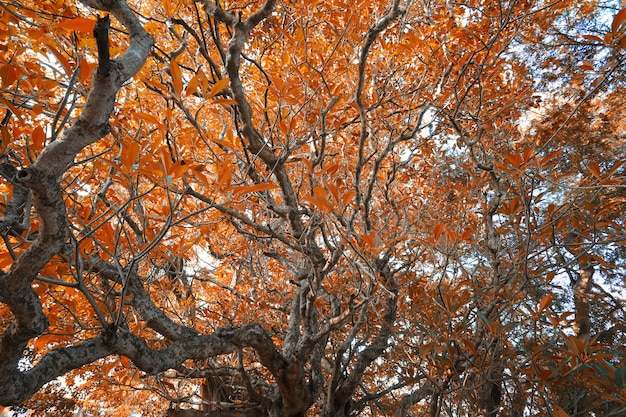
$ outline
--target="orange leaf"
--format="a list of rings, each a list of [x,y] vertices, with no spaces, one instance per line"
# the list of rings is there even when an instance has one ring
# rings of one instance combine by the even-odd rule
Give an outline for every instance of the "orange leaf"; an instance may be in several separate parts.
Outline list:
[[[121,158],[123,165],[127,167],[130,170],[136,162],[140,151],[139,143],[133,141],[124,151]]]
[[[3,105],[7,107],[14,114],[23,121],[23,116],[20,110],[17,109],[11,102],[7,100],[2,97],[0,97],[0,105]]]
[[[442,233],[445,227],[445,225],[441,223],[436,226],[435,226],[433,234],[435,240],[438,240]]]
[[[561,153],[561,149],[557,149],[541,159],[540,161],[540,165],[543,165],[548,162],[556,156]]]
[[[221,190],[231,186],[232,178],[232,171],[228,163],[220,163],[217,167],[218,184]]]
[[[520,155],[516,154],[508,154],[504,156],[507,161],[512,165],[516,167],[518,167],[520,166],[522,162],[522,158]]]
[[[207,189],[211,188],[211,184],[206,176],[201,171],[203,170],[196,168],[198,167],[194,167],[191,171],[193,176],[203,184]]]
[[[153,116],[147,113],[139,112],[138,111],[135,115],[157,126],[161,126],[161,122]]]
[[[216,99],[213,101],[215,104],[232,105],[236,105],[238,104],[236,100],[231,99],[219,98],[220,99]]]
[[[109,375],[110,371],[115,367],[116,363],[115,361],[110,361],[112,362],[106,363],[100,366],[101,371],[105,377]]]
[[[242,195],[257,192],[270,190],[278,188],[278,185],[269,183],[262,183],[249,186],[236,186],[231,188],[233,195]]]
[[[207,97],[207,99],[211,99],[212,98],[218,93],[228,86],[230,81],[229,77],[225,77],[216,82],[212,87]]]
[[[600,180],[602,180],[599,166],[595,163],[591,162],[588,167],[589,170],[593,176]]]
[[[181,70],[179,66],[175,61],[170,61],[170,71],[172,78],[172,84],[177,95],[180,95],[183,89],[182,74]]]
[[[379,247],[381,243],[381,239],[377,232],[373,230],[369,232],[369,233],[362,236],[361,237],[370,249],[375,249]]]
[[[552,297],[551,295],[547,295],[543,297],[539,305],[539,308],[538,313],[540,313],[546,309],[552,302]]]
[[[323,187],[319,186],[315,186],[313,189],[313,193],[316,198],[325,199],[327,198],[327,192]]]
[[[72,71],[71,66],[69,62],[65,57],[62,52],[58,51],[55,44],[50,43],[45,44],[48,48],[53,54],[66,71],[66,74],[71,75]]]
[[[532,148],[528,148],[524,151],[523,156],[523,160],[527,162],[531,160],[535,156],[535,152]]]
[[[329,190],[332,195],[335,201],[339,201],[339,196],[337,188],[331,183],[329,182],[324,182],[325,187]]]
[[[604,43],[604,40],[601,38],[597,36],[593,35],[583,35],[583,38],[589,40],[598,42],[603,43]]]
[[[616,34],[620,28],[620,27],[626,18],[626,8],[623,8],[615,15],[612,24],[612,31],[615,35]]]
[[[170,152],[168,147],[166,146],[161,146],[160,151],[160,160],[165,170],[164,174],[167,176],[171,173],[171,168],[173,163],[172,161]]]
[[[172,6],[170,0],[163,0],[163,6],[165,14],[167,17],[171,17],[172,15]]]
[[[120,360],[123,366],[128,369],[129,368],[131,367],[130,362],[130,360],[126,357],[124,356],[120,356]]]
[[[45,133],[42,127],[39,126],[32,130],[32,140],[33,144],[36,149],[40,149],[43,147],[45,140]]]
[[[347,192],[342,196],[342,203],[345,207],[350,201],[352,201],[355,196],[356,196],[356,192],[353,190],[351,190]]]
[[[190,169],[190,165],[188,164],[183,160],[178,161],[172,165],[171,170],[171,174],[174,179],[179,178],[184,174]]]
[[[204,75],[200,69],[192,78],[187,85],[185,89],[185,94],[188,95],[192,94],[196,92],[198,86],[200,85],[201,79]]]
[[[93,72],[97,65],[97,63],[89,63],[85,58],[80,58],[79,65],[80,70],[79,71],[79,79],[81,83],[87,83],[90,79]]]
[[[4,252],[0,254],[0,269],[4,269],[6,267],[12,264],[14,261],[11,255],[8,251],[2,251]]]
[[[471,341],[464,339],[462,341],[465,346],[467,347],[474,356],[478,356],[479,354],[475,345]]]
[[[2,78],[2,88],[6,88],[5,89],[18,79],[18,73],[14,66],[9,64],[0,67],[0,78]]]
[[[92,33],[94,29],[96,21],[82,17],[78,17],[73,19],[65,19],[56,25],[57,28],[61,28],[73,31],[89,33]]]
[[[468,240],[471,236],[472,234],[472,230],[470,229],[465,229],[461,237],[462,240]]]
[[[302,198],[303,203],[304,202],[308,202],[315,206],[316,207],[325,214],[326,214],[330,213],[333,209],[333,207],[326,199],[320,198],[313,196],[306,196]]]
[[[608,169],[607,174],[609,176],[611,175],[620,167],[626,162],[626,160],[624,161],[617,161]]]

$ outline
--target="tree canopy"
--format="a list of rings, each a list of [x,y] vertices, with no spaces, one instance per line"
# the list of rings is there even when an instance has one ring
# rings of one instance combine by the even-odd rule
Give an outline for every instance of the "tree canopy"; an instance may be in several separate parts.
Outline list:
[[[7,0],[0,5],[0,406],[25,407],[41,415],[91,415],[299,417],[396,416],[616,416],[626,414],[625,298],[626,258],[626,8],[617,1],[471,0],[248,0]]]

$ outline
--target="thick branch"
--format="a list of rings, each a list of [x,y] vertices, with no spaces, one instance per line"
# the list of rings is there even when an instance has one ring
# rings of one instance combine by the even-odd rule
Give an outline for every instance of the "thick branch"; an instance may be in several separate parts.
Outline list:
[[[40,364],[27,373],[20,373],[18,366],[21,353],[30,339],[42,333],[49,326],[38,297],[30,286],[39,272],[55,254],[62,252],[69,235],[67,215],[62,190],[57,180],[73,162],[75,157],[81,150],[104,136],[109,130],[108,122],[113,111],[117,92],[144,64],[153,43],[152,38],[144,30],[130,9],[123,0],[88,1],[84,3],[110,12],[126,27],[130,35],[130,44],[125,54],[111,63],[109,75],[94,76],[92,87],[82,112],[74,125],[68,128],[60,138],[47,146],[33,165],[16,173],[16,180],[31,190],[34,205],[39,217],[38,239],[11,267],[8,273],[0,275],[0,299],[10,307],[15,321],[5,330],[0,339],[0,388],[0,404],[15,403],[16,399],[33,393],[52,378],[101,357],[106,350],[93,349],[96,353],[85,353],[86,346],[92,346],[95,341],[70,350],[66,349],[45,357]],[[52,361],[56,364],[47,366]]]
[[[98,52],[98,72],[97,70],[98,77],[105,78],[109,76],[111,67],[109,47],[109,40],[108,33],[110,25],[110,18],[107,14],[104,18],[99,17],[96,23],[93,33],[95,38]]]

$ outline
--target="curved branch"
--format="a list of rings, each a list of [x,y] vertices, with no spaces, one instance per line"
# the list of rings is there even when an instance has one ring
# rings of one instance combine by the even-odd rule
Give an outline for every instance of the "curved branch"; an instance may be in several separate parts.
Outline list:
[[[16,180],[31,190],[34,205],[39,217],[38,239],[11,267],[8,273],[0,275],[0,300],[7,304],[14,316],[14,321],[4,332],[0,338],[0,355],[3,359],[0,364],[0,404],[14,403],[19,393],[32,393],[51,379],[69,370],[90,362],[105,354],[106,350],[99,349],[95,340],[75,348],[52,352],[41,360],[40,364],[27,373],[21,373],[18,368],[21,355],[29,340],[41,334],[48,326],[48,320],[44,313],[38,296],[30,286],[41,270],[55,254],[62,252],[69,237],[68,221],[62,190],[57,180],[67,169],[81,150],[106,135],[109,130],[109,119],[113,111],[117,92],[143,65],[153,44],[153,40],[123,0],[86,0],[84,4],[110,12],[126,27],[130,36],[130,43],[125,53],[119,58],[111,61],[109,74],[94,73],[92,87],[82,112],[74,125],[67,129],[59,139],[49,144],[32,165],[16,173]],[[87,347],[92,348],[95,353],[86,353]]]

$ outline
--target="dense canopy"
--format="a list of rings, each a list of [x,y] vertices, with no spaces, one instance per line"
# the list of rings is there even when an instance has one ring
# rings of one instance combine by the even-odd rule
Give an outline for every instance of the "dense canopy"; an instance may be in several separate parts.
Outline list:
[[[131,0],[7,0],[0,6],[0,408],[31,409],[37,415],[323,417],[372,416],[480,416],[626,416],[626,217],[626,8],[619,1],[469,0]]]

